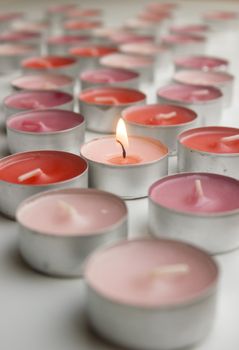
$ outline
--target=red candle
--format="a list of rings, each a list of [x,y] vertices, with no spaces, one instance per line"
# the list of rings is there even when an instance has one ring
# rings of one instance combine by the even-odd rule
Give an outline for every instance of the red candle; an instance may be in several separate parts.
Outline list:
[[[75,178],[84,172],[87,167],[86,162],[81,158],[73,154],[59,151],[34,151],[30,152],[19,153],[0,159],[0,180],[3,181],[16,184],[33,185],[42,185],[51,184]]]
[[[192,129],[184,133],[180,138],[180,142],[187,147],[195,150],[212,153],[217,153],[221,154],[230,153],[239,153],[239,128],[217,127],[206,127],[200,128]]]
[[[43,56],[41,57],[31,57],[27,59],[25,59],[22,63],[22,67],[30,69],[37,69],[41,70],[58,68],[70,65],[76,63],[76,59],[70,57],[64,56],[66,57],[54,56]]]
[[[108,46],[98,45],[91,45],[89,46],[75,47],[70,49],[69,52],[71,55],[79,57],[101,57],[118,51],[117,48]]]

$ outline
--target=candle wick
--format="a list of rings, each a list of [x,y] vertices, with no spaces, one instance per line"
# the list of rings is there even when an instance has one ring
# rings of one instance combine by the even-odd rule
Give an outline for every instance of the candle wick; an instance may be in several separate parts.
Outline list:
[[[153,269],[152,274],[153,277],[158,277],[167,275],[171,275],[186,274],[188,273],[190,269],[188,265],[186,264],[176,264],[172,265],[167,265],[159,266]]]
[[[195,181],[195,185],[196,193],[199,199],[200,198],[204,196],[204,194],[201,181],[202,180],[198,179],[196,180]]]
[[[221,140],[221,141],[226,142],[231,142],[239,140],[239,134],[235,134],[237,135],[234,135],[226,137],[222,137]]]
[[[156,115],[155,114],[155,119],[170,119],[176,116],[177,114],[174,110],[173,112],[167,113],[160,113]]]
[[[126,151],[124,146],[121,141],[117,140],[116,141],[121,145],[122,149],[122,155],[125,160],[126,157]]]
[[[19,176],[18,177],[18,181],[21,182],[22,182],[29,179],[33,177],[39,176],[43,174],[43,171],[39,168],[37,168],[33,170],[25,173]]]
[[[64,213],[68,214],[70,216],[77,215],[78,217],[78,213],[77,211],[73,206],[62,200],[59,200],[58,203],[59,208],[64,211]]]

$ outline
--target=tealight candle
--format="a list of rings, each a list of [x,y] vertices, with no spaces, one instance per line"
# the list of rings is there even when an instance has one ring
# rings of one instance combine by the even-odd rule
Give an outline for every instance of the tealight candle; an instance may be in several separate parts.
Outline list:
[[[38,75],[24,75],[19,77],[12,80],[11,85],[14,90],[26,90],[30,91],[39,90],[47,90],[45,91],[57,90],[64,91],[73,94],[74,80],[73,78],[66,75],[54,74],[40,74]]]
[[[172,11],[178,8],[178,3],[163,3],[153,2],[149,4],[148,3],[147,8],[148,10],[153,13],[160,14],[170,11]]]
[[[199,118],[198,121],[201,125],[209,125],[218,124],[222,114],[223,101],[223,97],[222,92],[218,89],[211,86],[198,86],[194,85],[174,84],[170,84],[160,88],[157,92],[157,95],[159,103],[170,104],[175,104],[192,109],[196,112]]]
[[[36,32],[14,31],[11,31],[7,32],[0,34],[0,43],[18,43],[34,45],[38,45],[40,44],[41,36],[40,34]]]
[[[234,76],[228,73],[224,72],[207,72],[195,70],[181,70],[183,71],[176,72],[173,78],[174,81],[178,83],[185,84],[197,85],[206,86],[213,86],[220,89],[223,93],[224,101],[225,106],[229,106],[231,103],[233,91]]]
[[[92,87],[105,86],[113,86],[129,88],[138,88],[139,84],[139,74],[133,71],[123,69],[111,68],[99,68],[97,69],[84,71],[80,75],[81,88],[84,89]]]
[[[174,63],[176,70],[187,70],[191,69],[207,71],[223,71],[228,69],[229,64],[228,60],[220,58],[209,56],[193,55],[189,55],[187,56],[182,56],[174,60]]]
[[[100,64],[99,62],[100,58],[113,53],[117,52],[118,50],[115,46],[111,46],[91,44],[92,45],[88,45],[73,47],[69,50],[69,54],[78,59],[79,59],[79,66],[81,71],[92,68],[97,68]]]
[[[138,135],[152,137],[160,140],[168,147],[171,155],[175,155],[177,146],[177,135],[183,131],[195,126],[197,119],[196,113],[188,109],[174,105],[166,105],[154,104],[156,105],[135,106],[123,110],[122,115],[127,127],[127,129],[130,135]]]
[[[208,127],[191,129],[182,133],[178,136],[178,168],[180,172],[189,171],[198,171],[213,172],[238,178],[239,162],[239,128],[218,127]]]
[[[189,35],[169,34],[171,35],[164,36],[162,39],[162,43],[172,50],[174,56],[179,56],[187,54],[200,54],[205,51],[206,38],[204,36],[194,35]]]
[[[11,22],[13,22],[23,17],[23,13],[19,12],[1,12],[0,15],[0,26],[1,30],[5,30],[6,28],[7,27],[13,23]]]
[[[33,32],[42,34],[46,32],[49,28],[48,27],[48,23],[47,21],[37,20],[31,21],[27,20],[19,20],[21,21],[16,21],[11,24],[11,28],[15,31],[28,32]]]
[[[86,42],[90,40],[90,37],[81,35],[56,35],[58,36],[53,36],[48,38],[47,41],[47,46],[48,54],[53,55],[63,55],[67,54],[70,47],[75,45],[79,45]]]
[[[11,153],[14,153],[41,149],[66,151],[77,154],[80,152],[80,147],[84,141],[85,128],[84,119],[80,114],[69,111],[65,111],[57,109],[50,109],[52,110],[44,109],[46,110],[30,111],[16,114],[8,118],[6,125],[7,129],[7,140],[9,149]]]
[[[82,146],[81,151],[82,156],[88,160],[90,168],[90,186],[96,188],[112,192],[126,199],[145,197],[150,184],[157,179],[167,174],[168,170],[168,148],[159,141],[155,139],[138,136],[132,136],[128,137],[123,119],[119,119],[116,132],[116,136],[108,136],[92,140]]]
[[[44,150],[33,151],[14,154],[0,159],[0,189],[1,193],[0,202],[0,211],[5,215],[14,219],[16,210],[21,201],[28,197],[39,192],[54,189],[70,187],[87,187],[88,171],[87,162],[79,156],[68,152]],[[8,196],[10,192],[12,196]]]
[[[100,61],[101,65],[102,65],[109,68],[120,68],[134,70],[139,73],[142,80],[143,81],[152,81],[154,77],[154,59],[151,57],[146,56],[132,55],[117,53],[113,54],[111,54],[101,58]]]
[[[149,190],[149,227],[150,233],[157,237],[166,237],[170,239],[177,239],[198,245],[213,254],[229,251],[239,246],[239,237],[236,223],[239,217],[239,181],[233,178],[211,173],[200,173],[194,172],[172,175],[160,180],[153,184]]]
[[[5,43],[7,44],[0,44],[0,73],[2,74],[6,74],[11,73],[17,70],[18,70],[20,63],[23,59],[36,53],[35,49],[33,46],[16,43],[17,44],[11,44]]]
[[[146,98],[145,94],[138,90],[116,87],[98,87],[84,90],[80,93],[79,98],[79,105],[81,113],[85,116],[86,124],[87,129],[92,131],[106,133],[111,133],[115,130],[118,119],[121,114],[122,110],[129,106],[136,105],[144,103]]]
[[[175,25],[170,27],[170,32],[174,34],[189,35],[193,34],[198,35],[207,35],[207,34],[209,31],[209,26],[208,26],[204,24],[187,24],[183,25]]]
[[[238,12],[233,11],[214,11],[212,12],[206,13],[203,18],[204,18],[204,22],[211,28],[216,31],[218,31],[230,29],[234,29],[238,27],[238,20],[239,16]]]
[[[24,91],[13,94],[8,96],[3,100],[4,112],[5,116],[7,117],[18,112],[29,110],[35,110],[42,109],[55,108],[71,110],[73,109],[73,96],[65,92],[57,91],[51,90],[53,91]]]
[[[136,33],[142,35],[156,35],[157,37],[157,32],[159,27],[159,23],[157,23],[140,18],[132,18],[127,20],[124,26],[125,29],[126,27],[126,30],[131,30]]]
[[[80,8],[82,9],[76,8],[78,9],[70,9],[66,14],[68,18],[87,18],[91,19],[94,18],[101,17],[102,13],[102,10],[98,8]]]
[[[114,32],[110,35],[109,36],[110,40],[118,45],[133,42],[153,42],[155,41],[155,37],[151,35],[138,35],[131,32],[120,30],[122,31],[115,32],[114,34]]]
[[[78,63],[77,59],[74,58],[69,56],[41,56],[37,57],[31,57],[22,61],[21,66],[25,74],[26,73],[31,74],[35,73],[39,74],[40,73],[61,73],[75,77],[76,73],[78,69]]]
[[[118,197],[109,193],[92,189],[80,189],[72,188],[45,192],[29,198],[21,204],[17,211],[16,217],[18,221],[20,230],[20,249],[24,260],[34,268],[47,274],[60,276],[71,277],[81,276],[84,262],[88,255],[101,246],[114,242],[127,237],[127,208],[123,201]]]
[[[95,253],[89,258],[85,268],[85,276],[87,288],[87,312],[91,325],[103,337],[125,348],[154,350],[163,349],[176,349],[190,347],[203,339],[211,328],[215,317],[216,295],[218,276],[218,268],[216,262],[205,252],[193,246],[176,241],[168,240],[138,239],[118,243]]]
[[[90,35],[91,34],[93,29],[98,28],[102,26],[102,22],[97,20],[98,21],[88,20],[89,21],[85,20],[71,19],[69,20],[67,20],[64,24],[64,29],[66,33],[71,34],[77,33],[82,34]]]

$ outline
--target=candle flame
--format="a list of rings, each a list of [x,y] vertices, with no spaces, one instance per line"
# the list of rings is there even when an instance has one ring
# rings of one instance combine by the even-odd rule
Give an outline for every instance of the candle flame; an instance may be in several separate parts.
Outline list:
[[[129,145],[128,137],[125,123],[122,118],[120,118],[117,124],[116,131],[116,141],[119,142],[122,147],[123,151],[123,155],[125,159],[124,152],[125,154],[125,149],[127,149]]]

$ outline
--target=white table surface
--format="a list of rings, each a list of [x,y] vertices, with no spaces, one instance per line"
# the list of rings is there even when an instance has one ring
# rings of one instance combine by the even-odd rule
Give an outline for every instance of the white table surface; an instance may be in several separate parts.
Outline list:
[[[119,350],[119,348],[100,339],[89,330],[84,313],[84,282],[80,279],[64,279],[52,278],[36,273],[23,263],[18,252],[18,246],[17,227],[16,223],[0,216],[0,350],[9,350]],[[201,344],[196,347],[197,350],[239,350],[239,333],[238,329],[239,319],[239,250],[215,257],[221,268],[221,276],[219,292],[217,316],[214,327],[209,337]],[[207,53],[229,58],[231,62],[230,71],[237,76],[239,75],[239,30],[238,33],[220,34],[210,40],[207,49]],[[88,0],[85,5],[106,7],[105,18],[107,23],[119,24],[121,20],[138,11],[146,1],[140,0],[126,0],[96,1]],[[135,237],[147,235],[147,199],[127,201],[129,212],[129,229],[130,237]],[[207,2],[185,1],[179,15],[182,20],[191,22],[199,16],[202,11],[215,8],[234,9],[239,10],[239,3],[226,1],[221,3],[217,1]],[[223,125],[239,125],[239,109],[238,94],[239,85],[237,81],[233,105],[230,109],[225,110],[222,122]],[[2,9],[25,9],[38,14],[37,7],[49,3],[44,0],[39,5],[36,1],[30,2],[16,2],[12,0],[7,3],[1,0]],[[149,101],[153,103],[155,90],[167,77],[164,71],[158,73],[158,82],[149,89]],[[5,136],[0,134],[0,146],[1,150],[6,147]],[[170,159],[172,173],[175,167],[175,160]],[[87,139],[92,138],[94,134],[87,134]],[[177,18],[175,22],[181,22]]]

